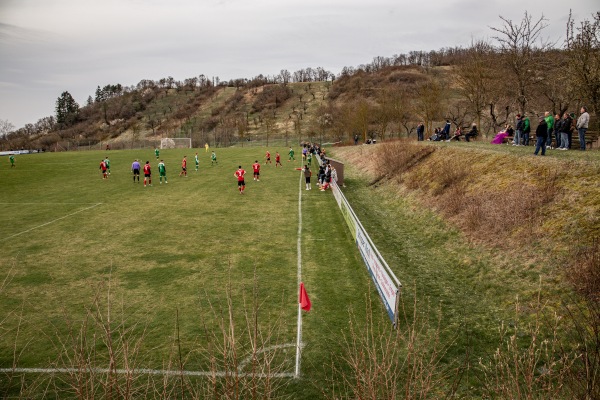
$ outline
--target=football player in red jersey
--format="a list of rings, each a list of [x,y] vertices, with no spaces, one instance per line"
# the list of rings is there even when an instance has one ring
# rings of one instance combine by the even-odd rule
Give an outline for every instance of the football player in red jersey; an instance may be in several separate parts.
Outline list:
[[[265,157],[265,164],[272,164],[271,159],[271,155],[269,151],[267,149]]]
[[[150,186],[152,186],[151,183],[151,167],[149,161],[146,161],[146,162],[143,168],[144,176],[144,187],[146,187],[147,180]]]
[[[179,175],[181,177],[183,174],[186,178],[187,176],[187,161],[186,156],[184,156],[181,164],[182,170]]]
[[[256,181],[260,181],[259,177],[260,173],[260,167],[261,167],[257,160],[254,161],[256,162],[252,165],[253,169],[254,180]]]
[[[276,168],[278,164],[279,165],[282,166],[281,161],[281,157],[279,153],[277,151],[276,154]]]
[[[242,167],[241,164],[238,169],[234,174],[235,177],[237,177],[238,183],[238,189],[240,193],[240,194],[244,194],[245,186],[244,176],[246,172]]]
[[[103,175],[103,179],[107,179],[108,178],[107,173],[107,166],[105,160],[101,160],[101,161],[99,169],[101,169]]]

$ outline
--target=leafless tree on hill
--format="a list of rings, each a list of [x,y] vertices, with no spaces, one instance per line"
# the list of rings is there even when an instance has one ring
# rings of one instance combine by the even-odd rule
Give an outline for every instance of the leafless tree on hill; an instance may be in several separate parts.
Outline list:
[[[575,29],[575,21],[570,13],[567,25],[567,33],[566,46],[569,57],[568,70],[575,91],[579,94],[581,101],[587,101],[591,110],[597,114],[600,112],[600,12],[596,12],[593,16],[592,20],[587,20],[581,21],[579,27]]]
[[[472,112],[476,119],[477,126],[481,128],[482,124],[481,119],[487,109],[491,95],[492,83],[500,78],[494,65],[493,50],[492,46],[488,43],[484,41],[476,41],[467,50],[467,55],[461,59],[456,68],[457,79],[461,94],[469,106],[469,110]],[[460,122],[455,118],[464,113],[457,111],[452,114],[454,124]],[[465,121],[460,121],[461,124]]]
[[[469,122],[470,114],[470,110],[471,104],[467,103],[463,101],[464,102],[457,102],[448,109],[446,118],[456,127],[464,127]],[[481,130],[481,118],[477,119],[478,128]]]
[[[498,35],[493,37],[498,41],[502,56],[501,60],[509,70],[513,80],[512,85],[508,86],[517,102],[520,113],[525,114],[528,103],[532,97],[534,86],[539,80],[539,71],[545,63],[545,52],[552,47],[551,43],[543,42],[542,33],[547,26],[546,19],[543,15],[535,21],[529,13],[525,12],[523,19],[519,22],[514,22],[507,18],[500,16],[504,24],[500,27],[489,27]]]
[[[424,121],[426,134],[433,132],[433,122],[442,120],[445,109],[445,102],[446,94],[444,88],[441,83],[436,80],[429,80],[417,86],[415,100],[413,105],[416,116],[417,115]]]
[[[539,106],[540,109],[547,108],[547,102],[551,102],[551,113],[562,115],[569,110],[570,105],[573,104],[576,98],[576,94],[570,81],[572,80],[571,76],[566,72],[571,61],[567,54],[558,50],[547,52],[547,67],[541,73],[540,89],[543,95],[541,98],[545,103]]]

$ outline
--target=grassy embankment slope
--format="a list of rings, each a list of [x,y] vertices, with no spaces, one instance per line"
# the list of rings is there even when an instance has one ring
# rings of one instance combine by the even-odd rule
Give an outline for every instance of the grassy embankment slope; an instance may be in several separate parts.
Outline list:
[[[498,344],[500,325],[513,326],[515,319],[514,306],[517,301],[525,305],[541,294],[542,301],[561,313],[561,305],[573,302],[571,283],[587,285],[577,255],[591,247],[600,230],[600,154],[596,152],[567,152],[549,151],[546,157],[533,157],[531,148],[489,145],[484,143],[411,143],[404,141],[373,146],[353,146],[334,149],[332,157],[346,161],[346,195],[384,256],[404,285],[404,298],[417,298],[421,305],[428,303],[441,307],[443,325],[457,334],[457,357],[469,342],[476,357],[487,357]]]

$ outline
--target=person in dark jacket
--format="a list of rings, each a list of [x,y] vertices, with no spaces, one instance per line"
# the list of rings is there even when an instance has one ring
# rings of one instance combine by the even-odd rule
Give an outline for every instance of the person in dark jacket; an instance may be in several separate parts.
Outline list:
[[[572,120],[569,114],[565,112],[562,119],[559,124],[560,130],[561,141],[560,145],[559,150],[569,150],[570,146],[569,133],[570,135],[572,124]]]
[[[541,156],[545,156],[546,145],[546,141],[548,136],[548,129],[547,124],[543,116],[539,118],[539,124],[536,130],[536,147],[533,155],[538,155],[539,150],[541,149]]]
[[[473,124],[471,130],[465,135],[465,139],[468,143],[470,141],[469,138],[471,137],[475,138],[478,134],[476,124]]]
[[[417,127],[416,131],[417,135],[417,140],[420,141],[424,141],[424,133],[425,129],[424,124],[422,121]]]
[[[515,132],[513,140],[513,145],[516,146],[522,146],[521,141],[523,132],[523,128],[524,122],[520,114],[517,114],[515,122]]]
[[[451,124],[449,120],[447,118],[446,123],[442,131],[441,140],[447,140],[450,138],[450,134]]]
[[[560,132],[562,121],[559,114],[554,115],[554,133],[556,144],[555,149],[559,149],[561,145],[561,134]]]

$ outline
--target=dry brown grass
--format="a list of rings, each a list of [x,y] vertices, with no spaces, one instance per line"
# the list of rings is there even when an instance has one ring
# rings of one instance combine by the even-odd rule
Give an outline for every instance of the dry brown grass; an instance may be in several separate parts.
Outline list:
[[[530,238],[539,235],[545,216],[545,206],[552,203],[561,189],[556,183],[562,175],[553,172],[523,180],[511,185],[499,185],[492,178],[486,184],[480,169],[471,167],[468,159],[457,157],[447,157],[443,149],[431,146],[424,146],[406,141],[400,141],[378,147],[376,155],[370,159],[380,160],[373,168],[376,172],[372,183],[380,184],[387,181],[399,182],[402,188],[417,193],[424,204],[435,209],[462,229],[464,233],[472,239],[503,248],[515,247],[525,237]],[[492,177],[488,170],[488,177]]]
[[[332,392],[322,394],[326,399],[434,399],[453,398],[468,364],[468,355],[462,364],[459,360],[451,364],[442,360],[454,342],[442,340],[444,330],[440,310],[423,310],[417,306],[416,302],[405,306],[402,301],[402,313],[397,329],[391,331],[387,322],[375,323],[370,306],[364,318],[357,316],[350,311],[350,329],[345,335],[345,349],[343,354],[335,355],[332,360],[330,381],[333,388]],[[425,317],[430,311],[438,314],[437,324],[429,322]],[[369,296],[367,302],[372,302]]]
[[[527,155],[404,142],[380,145],[361,161],[360,171],[377,171],[366,176],[371,182],[418,201],[419,205],[436,211],[472,241],[498,251],[508,260],[528,259],[529,263],[542,268],[549,264],[556,269],[551,274],[558,278],[561,268],[572,287],[582,296],[574,295],[566,301],[554,296],[523,307],[517,303],[514,322],[500,328],[500,343],[494,355],[480,363],[486,395],[490,398],[508,399],[521,398],[572,398],[591,399],[600,398],[600,244],[597,238],[592,240],[599,228],[598,166],[587,161],[535,158]],[[343,149],[341,157],[353,163],[358,151],[353,149]],[[377,168],[365,164],[377,160]]]

